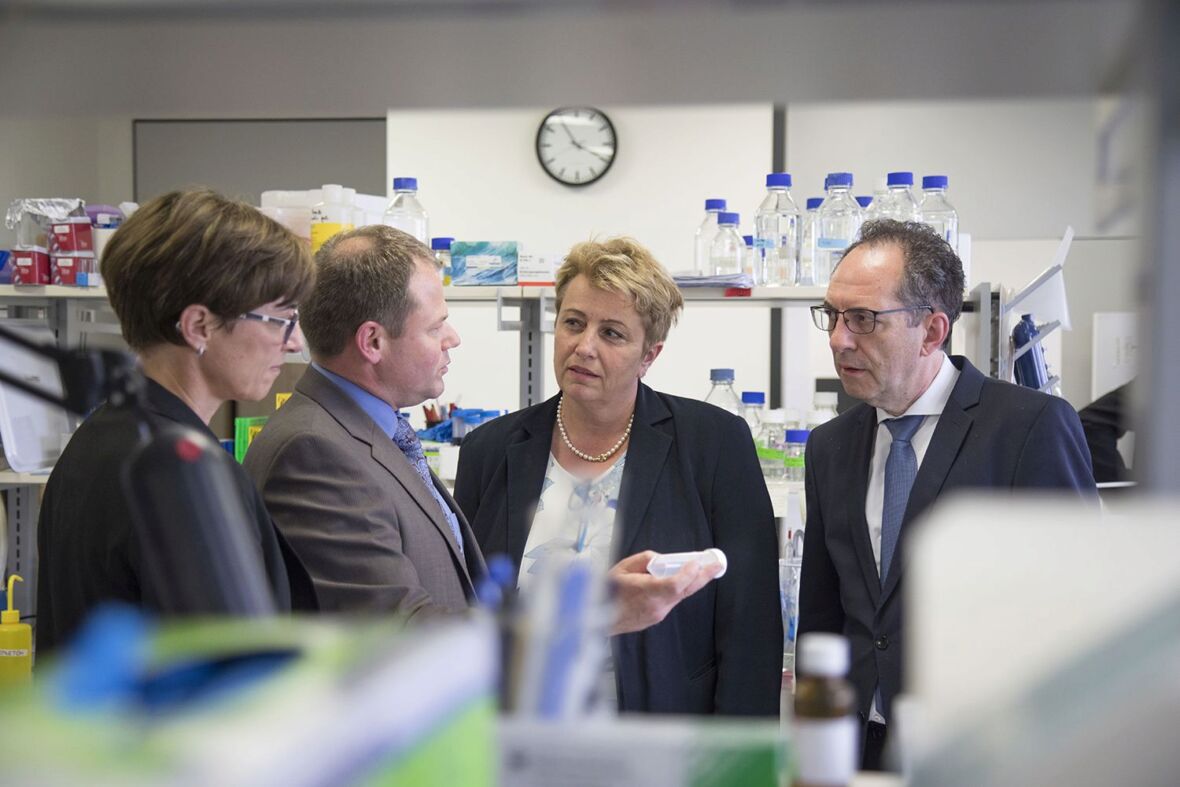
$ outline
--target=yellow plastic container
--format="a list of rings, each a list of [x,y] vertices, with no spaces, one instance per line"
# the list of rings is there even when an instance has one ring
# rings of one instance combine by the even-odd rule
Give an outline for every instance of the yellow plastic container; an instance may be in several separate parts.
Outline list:
[[[13,605],[13,595],[15,582],[24,580],[18,575],[13,574],[9,577],[7,590],[8,608],[0,613],[0,687],[17,685],[29,682],[31,678],[32,666],[32,633],[31,626],[20,622],[20,613]]]

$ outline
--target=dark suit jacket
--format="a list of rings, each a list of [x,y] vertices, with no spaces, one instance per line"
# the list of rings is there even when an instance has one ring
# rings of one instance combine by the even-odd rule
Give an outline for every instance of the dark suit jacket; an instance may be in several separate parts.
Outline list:
[[[465,556],[460,550],[438,504],[401,450],[345,391],[311,367],[296,384],[294,394],[270,419],[251,445],[242,464],[259,487],[276,523],[311,573],[322,609],[338,612],[397,611],[409,616],[465,611],[474,600],[473,579],[485,574],[483,559],[463,515],[437,478],[431,477],[446,501],[457,513],[464,540]]]
[[[121,467],[141,441],[136,417],[127,411],[103,405],[80,426],[57,462],[47,484],[38,525],[37,649],[40,655],[67,641],[91,610],[103,601],[123,601],[155,611],[159,604],[145,572],[150,555],[143,555],[120,479]],[[279,609],[316,609],[314,591],[307,573],[275,529],[258,492],[237,463],[224,451],[216,456],[231,466],[244,509],[253,516],[248,524]],[[149,378],[144,418],[155,425],[178,424],[202,433],[216,444],[217,438],[188,406]]]
[[[620,710],[670,713],[778,715],[783,637],[777,578],[777,542],[771,506],[748,428],[742,420],[703,402],[660,394],[640,384],[620,494],[612,552],[618,557],[649,549],[664,553],[720,547],[728,557],[728,573],[681,603],[660,623],[644,631],[612,638]],[[550,453],[557,397],[482,425],[466,437],[460,456],[455,494],[486,554],[507,553],[519,567]]]
[[[807,521],[800,594],[799,632],[822,631],[842,633],[852,641],[852,663],[850,677],[857,690],[862,721],[867,718],[875,686],[880,682],[884,716],[888,719],[891,700],[901,690],[904,646],[902,582],[904,546],[913,521],[944,493],[963,488],[1054,488],[1075,490],[1084,497],[1096,494],[1089,455],[1076,412],[1065,400],[986,377],[961,356],[950,357],[961,373],[942,413],[912,488],[885,588],[881,588],[864,513],[877,421],[875,408],[862,403],[816,429],[810,434],[805,457]]]

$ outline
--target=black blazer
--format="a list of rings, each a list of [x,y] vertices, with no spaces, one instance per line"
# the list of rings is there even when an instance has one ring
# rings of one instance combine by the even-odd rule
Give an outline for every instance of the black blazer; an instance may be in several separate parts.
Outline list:
[[[619,557],[650,549],[664,553],[720,547],[728,557],[728,573],[678,605],[663,622],[644,631],[613,637],[619,707],[623,711],[771,716],[778,715],[783,637],[777,578],[777,543],[772,510],[748,427],[741,419],[703,402],[658,393],[640,384],[620,494],[612,552]],[[484,424],[466,437],[459,459],[455,495],[485,554],[508,553],[518,570],[548,462],[556,412],[557,398]]]
[[[913,522],[942,494],[962,488],[1068,488],[1088,497],[1096,494],[1087,448],[1077,414],[1065,400],[984,376],[963,357],[950,357],[961,373],[940,417],[913,486],[885,586],[881,587],[865,518],[865,502],[877,423],[875,408],[862,403],[812,431],[805,456],[807,522],[801,581],[799,632],[824,631],[842,633],[852,641],[852,663],[850,677],[857,690],[862,721],[867,719],[875,686],[880,682],[884,717],[888,719],[891,700],[901,690],[904,649],[901,584],[906,541]]]
[[[141,440],[135,419],[129,413],[103,405],[80,426],[57,462],[47,484],[40,511],[38,530],[37,648],[39,656],[68,641],[88,614],[103,601],[122,601],[153,611],[157,604],[145,582],[145,560],[132,525],[132,519],[120,480],[121,466]],[[248,511],[251,541],[256,542],[278,609],[316,609],[314,590],[306,571],[276,530],[253,483],[233,458],[223,451],[221,455],[232,467],[244,508]],[[148,378],[146,416],[154,424],[176,423],[200,432],[216,443],[216,437],[187,404]]]

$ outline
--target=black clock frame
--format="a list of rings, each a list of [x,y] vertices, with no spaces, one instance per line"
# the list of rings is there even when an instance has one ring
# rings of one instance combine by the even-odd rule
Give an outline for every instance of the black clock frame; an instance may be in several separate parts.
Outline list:
[[[598,108],[582,105],[580,106],[564,106],[554,109],[547,113],[538,126],[535,138],[534,150],[539,164],[546,175],[563,186],[574,188],[583,188],[599,181],[609,172],[618,156],[619,142],[616,128],[608,115]],[[610,128],[611,135],[615,142],[614,153],[602,171],[592,179],[580,182],[570,182],[562,179],[549,170],[542,156],[540,146],[542,133],[549,118],[555,115],[576,110],[584,110],[592,112],[602,117]]]

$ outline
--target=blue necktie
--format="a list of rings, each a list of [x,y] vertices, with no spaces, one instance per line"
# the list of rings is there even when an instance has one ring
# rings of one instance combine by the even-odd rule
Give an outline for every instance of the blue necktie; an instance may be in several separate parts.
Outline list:
[[[444,501],[434,485],[420,440],[406,418],[399,417],[393,440],[409,461],[425,484],[427,488],[438,504],[454,536],[461,554],[465,551],[457,518]]]
[[[911,439],[924,420],[924,415],[911,415],[884,421],[892,436],[892,441],[886,463],[884,481],[884,497],[880,552],[880,583],[884,586],[897,543],[910,492],[917,473],[917,462]]]

